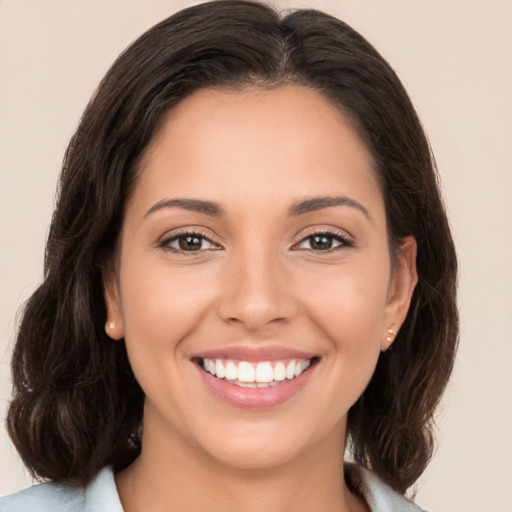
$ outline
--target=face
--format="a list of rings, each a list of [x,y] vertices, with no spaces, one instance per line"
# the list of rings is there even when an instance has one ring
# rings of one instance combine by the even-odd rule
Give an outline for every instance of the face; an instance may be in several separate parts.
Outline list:
[[[414,240],[407,240],[392,266],[388,245],[384,204],[370,154],[346,118],[321,95],[304,87],[283,87],[269,91],[257,89],[239,93],[214,90],[197,91],[171,111],[143,158],[140,180],[127,205],[115,271],[104,279],[111,338],[124,338],[133,370],[146,396],[143,445],[153,443],[155,452],[182,448],[235,467],[274,467],[309,455],[322,446],[343,446],[347,412],[369,383],[381,350],[387,347],[388,327],[397,330],[404,320],[416,279]]]

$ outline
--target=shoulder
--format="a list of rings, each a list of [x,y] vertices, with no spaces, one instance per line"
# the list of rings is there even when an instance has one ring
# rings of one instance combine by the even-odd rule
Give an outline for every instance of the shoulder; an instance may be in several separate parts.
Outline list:
[[[51,483],[44,483],[29,488],[2,498],[0,498],[0,512],[44,512],[48,511],[59,512],[81,512],[84,510],[85,496],[85,489],[76,487]]]
[[[102,470],[86,488],[64,484],[48,483],[40,484],[0,499],[0,512],[94,512],[100,510],[104,512],[123,512],[115,485],[112,469],[109,467]]]
[[[367,469],[354,464],[346,464],[345,469],[348,479],[355,488],[360,492],[367,502],[371,512],[426,512],[410,501],[403,496],[399,494],[381,480],[373,473]]]

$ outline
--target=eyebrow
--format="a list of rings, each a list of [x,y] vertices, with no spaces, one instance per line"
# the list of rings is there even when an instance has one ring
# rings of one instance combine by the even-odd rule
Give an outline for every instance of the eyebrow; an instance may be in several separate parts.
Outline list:
[[[296,216],[330,207],[341,206],[348,206],[359,210],[371,221],[371,217],[367,209],[360,203],[346,196],[324,196],[318,197],[308,198],[292,205],[288,212],[288,216]]]
[[[195,199],[181,198],[177,198],[175,199],[165,199],[158,202],[149,209],[144,216],[144,219],[151,214],[162,209],[176,207],[191,211],[200,213],[215,217],[220,217],[226,212],[217,204],[213,202]]]
[[[288,212],[288,216],[296,216],[326,208],[338,206],[347,206],[355,208],[359,210],[369,219],[371,218],[367,209],[358,202],[345,196],[323,196],[305,199],[292,205]],[[194,199],[180,198],[174,199],[165,199],[158,202],[149,209],[144,216],[145,218],[151,214],[162,209],[176,207],[191,211],[205,214],[210,216],[217,217],[224,215],[224,210],[216,203],[209,201]]]

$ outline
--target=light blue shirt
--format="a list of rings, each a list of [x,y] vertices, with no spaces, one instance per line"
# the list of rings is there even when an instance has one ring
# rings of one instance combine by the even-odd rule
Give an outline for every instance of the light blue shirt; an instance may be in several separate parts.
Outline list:
[[[37,485],[0,499],[0,512],[124,512],[115,485],[113,472],[111,467],[105,467],[88,486],[84,488],[62,484],[48,483]]]
[[[62,484],[48,483],[40,484],[0,499],[0,512],[123,512],[123,510],[115,484],[113,472],[111,467],[105,467],[86,488],[81,488]],[[415,505],[396,493],[368,470],[349,464],[346,468],[350,476],[356,480],[372,512],[424,512]]]

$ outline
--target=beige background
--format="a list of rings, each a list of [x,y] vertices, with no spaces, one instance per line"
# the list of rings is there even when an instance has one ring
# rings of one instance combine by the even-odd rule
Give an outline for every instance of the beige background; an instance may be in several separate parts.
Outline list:
[[[417,107],[437,157],[460,258],[460,297],[462,336],[457,368],[439,414],[439,450],[424,478],[417,499],[422,506],[433,511],[512,512],[512,50],[512,1],[508,0],[308,0],[300,3],[282,1],[280,5],[315,6],[338,16],[362,32],[396,68]],[[0,0],[0,339],[0,414],[3,420],[10,390],[8,362],[14,336],[16,311],[41,278],[44,241],[52,209],[56,181],[64,149],[95,86],[117,54],[140,33],[175,10],[199,2],[152,0]],[[0,495],[31,484],[4,432],[0,428]]]

